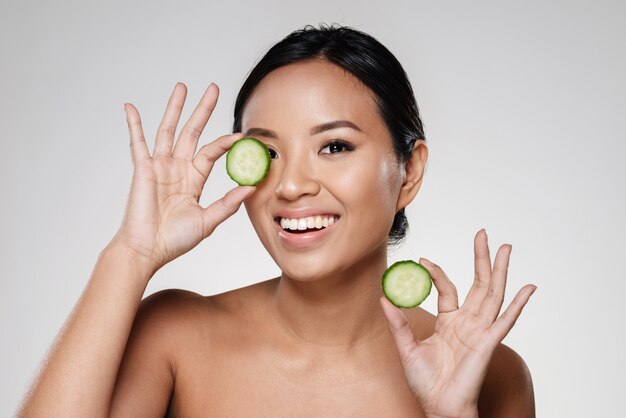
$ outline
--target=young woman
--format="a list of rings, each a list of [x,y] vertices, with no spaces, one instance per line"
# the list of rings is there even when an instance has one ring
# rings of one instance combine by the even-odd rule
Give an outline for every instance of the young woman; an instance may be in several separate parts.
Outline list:
[[[137,109],[125,104],[135,170],[127,210],[119,231],[101,254],[85,290],[61,332],[20,411],[19,416],[222,417],[344,416],[375,417],[533,417],[534,409],[532,382],[523,360],[501,342],[518,317],[536,286],[525,285],[501,315],[511,245],[500,246],[492,266],[485,230],[475,234],[475,282],[461,307],[454,286],[440,267],[424,259],[418,260],[428,269],[439,294],[437,317],[419,308],[403,312],[383,298],[380,281],[387,264],[387,245],[402,239],[408,225],[403,211],[420,190],[428,153],[412,89],[400,64],[386,48],[365,33],[341,27],[308,28],[294,32],[272,48],[253,70],[241,89],[235,107],[234,134],[223,136],[197,150],[198,141],[218,98],[218,88],[211,84],[175,141],[175,133],[187,93],[184,84],[176,84],[159,128],[152,154],[148,151]],[[206,297],[180,290],[163,291],[141,300],[148,281],[163,265],[195,247],[243,203],[259,238],[282,272],[281,276],[222,294]],[[256,187],[236,187],[206,209],[197,204],[215,161],[243,136],[255,136],[269,147],[272,160],[269,176]],[[211,272],[215,280],[222,280],[223,272]]]

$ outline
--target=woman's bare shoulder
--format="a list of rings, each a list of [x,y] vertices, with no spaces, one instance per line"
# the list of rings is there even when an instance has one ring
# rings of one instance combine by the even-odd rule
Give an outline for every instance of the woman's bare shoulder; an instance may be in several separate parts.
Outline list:
[[[207,326],[206,319],[212,316],[207,314],[211,309],[211,302],[198,293],[180,289],[166,289],[154,293],[144,298],[141,303],[135,317],[130,337],[129,344],[134,350],[143,351],[160,351],[164,357],[171,363],[173,355],[178,351],[180,341],[186,341],[195,334],[194,329]]]
[[[142,301],[136,314],[120,366],[112,399],[111,416],[165,415],[174,385],[181,350],[187,350],[189,338],[195,339],[191,324],[196,320],[206,304],[202,300],[201,296],[192,292],[175,289],[170,289],[157,292],[147,297]]]
[[[160,329],[169,328],[177,328],[192,320],[197,319],[197,315],[202,315],[203,311],[209,308],[210,303],[206,298],[199,294],[191,291],[179,289],[166,289],[154,293],[143,299],[140,306],[136,317],[135,322],[141,324],[156,323]]]
[[[147,325],[154,324],[154,330],[166,336],[172,336],[172,332],[177,333],[183,333],[187,331],[193,331],[197,333],[199,327],[208,326],[217,322],[229,319],[233,320],[244,315],[257,307],[264,306],[260,301],[269,294],[271,288],[275,283],[275,279],[271,279],[240,288],[209,296],[204,296],[192,291],[177,289],[167,289],[156,292],[145,298],[141,303],[136,319],[136,323]]]
[[[491,417],[499,417],[504,416],[530,418],[535,417],[535,405],[533,384],[530,372],[523,358],[512,349],[504,344],[500,344],[494,351],[481,392],[479,400],[479,406],[480,416]]]

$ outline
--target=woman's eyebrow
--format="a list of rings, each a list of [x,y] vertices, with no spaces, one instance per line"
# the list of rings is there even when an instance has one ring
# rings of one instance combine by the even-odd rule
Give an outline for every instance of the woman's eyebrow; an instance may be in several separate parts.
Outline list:
[[[278,139],[278,135],[274,132],[270,130],[261,128],[258,128],[254,127],[256,128],[251,128],[247,130],[244,134],[244,136],[259,136],[266,137],[274,139]]]
[[[314,135],[330,130],[340,128],[350,128],[362,132],[362,130],[355,124],[347,120],[337,120],[335,121],[327,122],[313,127],[310,131],[310,135]],[[275,139],[279,139],[277,134],[273,131],[267,129],[254,127],[247,130],[244,134],[246,136],[260,136]]]
[[[314,127],[310,130],[310,135],[315,135],[323,132],[329,130],[346,127],[362,132],[362,130],[354,123],[347,120],[338,120],[329,122],[318,125]]]

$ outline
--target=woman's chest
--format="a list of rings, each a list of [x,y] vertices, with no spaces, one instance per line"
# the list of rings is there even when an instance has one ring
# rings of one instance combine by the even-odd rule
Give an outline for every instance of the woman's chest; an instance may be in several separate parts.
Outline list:
[[[239,347],[206,360],[192,355],[177,369],[175,388],[170,407],[170,416],[189,417],[351,417],[422,417],[419,406],[407,387],[400,365],[385,368],[380,362],[369,367],[365,364],[357,365],[347,362],[342,363],[328,359],[323,354],[314,360],[277,356],[258,347]]]

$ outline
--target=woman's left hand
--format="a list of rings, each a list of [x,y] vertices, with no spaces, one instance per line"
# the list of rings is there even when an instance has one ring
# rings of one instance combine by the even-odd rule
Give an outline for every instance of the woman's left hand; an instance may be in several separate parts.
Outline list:
[[[382,296],[381,303],[394,339],[409,387],[421,405],[428,417],[478,417],[477,405],[480,392],[492,354],[511,329],[536,287],[528,284],[519,291],[505,311],[498,317],[503,302],[511,245],[503,245],[499,248],[492,270],[486,232],[482,230],[477,233],[474,241],[475,263],[475,280],[464,303],[459,309],[457,290],[440,267],[422,258],[419,263],[427,268],[438,291],[438,314],[433,335],[422,341],[416,341],[404,313]]]

